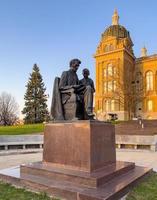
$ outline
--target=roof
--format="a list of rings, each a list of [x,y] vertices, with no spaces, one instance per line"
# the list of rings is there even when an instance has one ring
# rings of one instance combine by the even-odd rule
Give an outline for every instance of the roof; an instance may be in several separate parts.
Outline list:
[[[130,36],[129,31],[126,30],[126,28],[120,25],[112,25],[108,27],[102,35],[102,37],[113,36],[120,38],[127,38],[131,39]]]

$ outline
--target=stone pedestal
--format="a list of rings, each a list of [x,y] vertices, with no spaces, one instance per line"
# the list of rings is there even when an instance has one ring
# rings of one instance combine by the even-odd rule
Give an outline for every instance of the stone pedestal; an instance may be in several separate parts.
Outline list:
[[[91,172],[98,169],[103,167],[108,164],[112,164],[112,163],[116,162],[115,141],[115,135],[114,126],[109,123],[106,123],[98,121],[87,121],[82,121],[61,123],[61,122],[46,125],[44,135],[44,141],[43,162],[48,163],[52,166],[57,166],[55,167]]]
[[[0,174],[0,178],[9,182],[32,189],[36,191],[42,191],[59,198],[69,200],[118,200],[126,194],[134,184],[147,174],[149,173],[150,169],[136,166],[132,163],[116,161],[115,144],[115,135],[114,126],[109,123],[107,123],[96,121],[83,121],[69,122],[59,122],[46,124],[44,135],[44,142],[43,161],[20,166],[20,176],[13,177],[12,175]]]

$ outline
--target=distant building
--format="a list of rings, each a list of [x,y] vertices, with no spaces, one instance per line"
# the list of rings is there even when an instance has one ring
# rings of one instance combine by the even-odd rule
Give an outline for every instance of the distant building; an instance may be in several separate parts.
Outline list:
[[[138,117],[146,119],[157,119],[157,54],[149,56],[147,56],[147,50],[144,46],[141,50],[141,58],[136,58],[133,52],[133,43],[130,36],[129,31],[124,27],[119,24],[119,17],[116,9],[112,17],[112,18],[112,25],[108,27],[102,35],[101,40],[98,46],[95,54],[96,64],[96,83],[95,106],[95,110],[98,118],[108,119],[112,115],[117,115],[119,120],[126,120],[131,119],[134,117]]]

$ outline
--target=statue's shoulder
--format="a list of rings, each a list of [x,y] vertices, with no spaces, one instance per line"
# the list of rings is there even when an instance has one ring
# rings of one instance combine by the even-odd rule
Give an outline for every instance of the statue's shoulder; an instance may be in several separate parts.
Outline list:
[[[93,82],[93,79],[89,78],[90,81]]]
[[[69,71],[63,71],[61,76],[64,76],[68,75]]]
[[[85,79],[83,78],[81,79],[79,80],[82,81]]]

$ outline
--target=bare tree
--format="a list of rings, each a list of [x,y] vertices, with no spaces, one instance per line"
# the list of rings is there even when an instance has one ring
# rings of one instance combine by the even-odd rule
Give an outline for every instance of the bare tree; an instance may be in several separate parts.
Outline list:
[[[19,107],[15,99],[12,95],[5,92],[2,92],[0,96],[0,124],[5,126],[10,125],[12,125],[17,121],[18,117],[17,118],[18,114]]]

